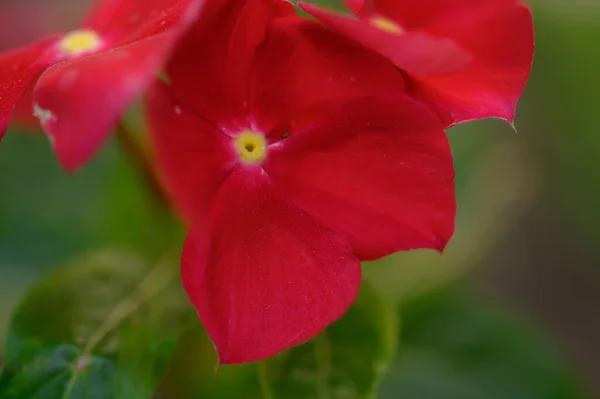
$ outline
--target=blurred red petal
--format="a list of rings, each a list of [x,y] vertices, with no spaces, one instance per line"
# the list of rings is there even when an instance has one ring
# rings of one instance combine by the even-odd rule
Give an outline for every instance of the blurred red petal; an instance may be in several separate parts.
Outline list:
[[[33,94],[34,84],[30,84],[17,104],[11,119],[11,124],[15,124],[28,129],[33,129],[37,133],[41,133],[41,130],[39,121],[33,114]]]
[[[356,13],[357,13],[364,7],[365,1],[366,0],[344,0],[345,5],[351,10]]]
[[[402,34],[391,33],[378,28],[365,21],[361,21],[321,10],[313,4],[301,3],[301,7],[307,12],[328,26],[371,49],[388,58],[396,65],[406,71],[426,75],[438,75],[453,72],[469,64],[472,60],[471,54],[455,44],[452,40],[442,37],[435,37],[424,31],[407,31]]]
[[[41,75],[34,92],[34,102],[39,112],[43,115],[42,126],[53,143],[55,152],[64,168],[71,171],[88,161],[96,152],[112,130],[124,110],[146,87],[161,67],[176,37],[173,33],[165,33],[132,43],[128,45],[76,59],[61,62],[51,67]]]
[[[532,18],[529,9],[514,0],[498,0],[482,2],[477,0],[428,0],[421,2],[404,0],[369,1],[359,13],[362,22],[325,12],[311,5],[303,4],[303,8],[337,31],[386,56],[407,73],[407,88],[409,93],[429,103],[437,112],[447,126],[466,121],[490,117],[496,117],[513,121],[516,105],[529,77],[534,49]],[[391,33],[376,27],[369,21],[381,16],[398,27],[399,32]],[[456,49],[470,56],[470,62],[458,53]]]
[[[264,168],[274,182],[296,203],[324,223],[347,236],[352,244],[354,253],[362,260],[376,259],[403,250],[422,248],[443,249],[453,233],[456,210],[453,163],[449,145],[439,120],[428,108],[406,96],[397,95],[364,98],[352,101],[333,110],[311,129],[304,132],[294,132],[271,149]]]
[[[28,46],[6,52],[0,54],[0,140],[4,134],[17,105],[31,83],[52,61],[52,60],[44,56],[56,40],[54,37],[50,37]]]
[[[92,8],[82,26],[86,29],[90,29],[100,33],[105,40],[113,45],[122,45],[173,29],[183,28],[194,21],[204,1],[198,0],[100,0]]]
[[[414,80],[408,82],[408,89],[411,94],[424,100],[437,109],[443,120],[449,125],[461,122],[490,117],[498,117],[510,122],[514,120],[516,106],[529,78],[534,52],[534,43],[532,19],[529,9],[524,6],[515,6],[493,13],[472,22],[469,26],[455,32],[453,40],[474,55],[474,62],[462,71],[451,75],[424,77],[414,76]]]
[[[469,25],[471,21],[476,20],[484,13],[493,13],[505,7],[513,7],[520,2],[516,0],[424,0],[417,1],[411,0],[367,0],[366,4],[370,7],[364,7],[366,12],[376,11],[389,18],[397,21],[407,29],[425,29],[439,32],[438,28],[445,25],[446,29],[445,34],[452,35],[452,30],[458,28],[463,24]]]
[[[215,197],[209,219],[204,224],[195,226],[186,243],[182,259],[182,276],[185,288],[218,352],[221,364],[232,364],[262,360],[310,339],[342,315],[356,298],[361,280],[360,262],[352,255],[347,240],[318,222],[305,212],[291,203],[274,187],[269,179],[260,169],[237,166],[225,181]]]

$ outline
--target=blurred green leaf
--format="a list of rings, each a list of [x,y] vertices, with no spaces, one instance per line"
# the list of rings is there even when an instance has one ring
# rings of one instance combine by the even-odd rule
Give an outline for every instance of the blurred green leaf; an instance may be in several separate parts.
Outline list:
[[[216,368],[218,360],[214,345],[204,330],[198,324],[198,328],[190,329],[179,343],[177,352],[157,391],[156,398],[169,399],[213,399],[217,398],[238,399],[263,399],[258,372],[258,365],[254,363],[241,365],[227,365]]]
[[[372,398],[377,384],[392,358],[395,347],[396,325],[393,314],[379,295],[370,285],[363,283],[358,300],[340,320],[330,326],[321,334],[308,343],[294,348],[263,363],[263,384],[266,399],[302,399],[313,398],[324,399],[347,398]]]
[[[0,381],[0,398],[5,399],[76,399],[80,398],[109,399],[143,399],[150,398],[174,353],[176,341],[184,328],[196,318],[181,288],[175,263],[162,259],[155,267],[131,254],[115,252],[105,252],[82,258],[46,277],[30,292],[18,308],[9,330],[6,351],[6,367]]]
[[[10,314],[27,289],[45,270],[68,261],[74,254],[87,252],[99,248],[117,248],[156,257],[175,243],[180,246],[184,232],[171,215],[166,215],[149,193],[144,181],[134,166],[111,140],[91,163],[74,174],[66,174],[59,166],[46,138],[41,133],[29,134],[14,131],[7,134],[0,145],[0,185],[2,192],[0,199],[0,340],[4,342]],[[4,348],[0,348],[1,358]]]
[[[402,344],[398,359],[382,382],[379,393],[380,399],[572,399],[581,397],[576,383],[563,365],[546,344],[512,318],[482,304],[478,298],[458,293],[454,290],[443,290],[402,307]]]
[[[306,3],[310,3],[314,4],[330,9],[335,9],[339,10],[346,11],[347,9],[343,2],[343,0],[305,0]],[[291,1],[296,7],[298,4],[298,0],[291,0]],[[303,11],[300,13],[304,15]]]

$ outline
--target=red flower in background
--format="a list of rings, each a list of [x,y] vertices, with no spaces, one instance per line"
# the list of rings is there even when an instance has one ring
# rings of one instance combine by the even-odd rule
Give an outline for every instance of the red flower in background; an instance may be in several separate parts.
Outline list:
[[[80,29],[66,34],[47,37],[31,45],[0,54],[0,138],[4,133],[17,104],[30,86],[34,83],[32,109],[52,142],[57,156],[66,169],[72,170],[84,163],[95,153],[115,124],[124,109],[147,85],[162,66],[164,61],[183,29],[193,21],[200,4],[198,0],[102,0],[92,11]]]
[[[182,283],[217,349],[222,363],[237,363],[260,360],[310,339],[342,315],[355,299],[361,282],[360,260],[375,259],[397,251],[419,248],[443,249],[453,232],[455,211],[452,158],[441,122],[426,106],[405,95],[403,75],[388,61],[309,20],[298,17],[288,2],[277,0],[209,0],[201,16],[183,39],[167,67],[171,84],[158,82],[149,91],[147,102],[154,147],[175,200],[193,223],[182,254]]]
[[[49,33],[62,31],[66,27],[78,26],[82,6],[78,3],[60,1],[50,3],[38,0],[5,0],[0,3],[0,52],[19,46],[28,44]],[[39,120],[32,114],[33,92],[33,85],[31,85],[21,99],[12,116],[11,121],[36,131],[39,131]]]
[[[405,72],[409,94],[423,100],[436,110],[446,125],[489,117],[498,117],[513,122],[516,104],[530,75],[534,47],[532,19],[529,9],[515,0],[346,0],[347,5],[358,15],[357,19],[326,12],[311,4],[301,3],[302,8],[328,26],[386,57]]]

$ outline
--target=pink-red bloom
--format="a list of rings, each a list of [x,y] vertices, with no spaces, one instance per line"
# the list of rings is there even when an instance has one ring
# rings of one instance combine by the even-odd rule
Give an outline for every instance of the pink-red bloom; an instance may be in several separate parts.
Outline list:
[[[57,156],[66,169],[71,170],[85,162],[95,153],[114,126],[125,107],[142,91],[158,72],[177,39],[183,32],[184,28],[194,20],[200,5],[200,0],[101,0],[93,9],[78,31],[47,37],[33,44],[0,54],[0,138],[4,133],[17,104],[30,86],[34,84],[32,111],[38,118],[53,144]]]
[[[439,115],[447,126],[466,121],[490,117],[502,118],[512,122],[515,115],[515,107],[529,77],[534,47],[532,18],[529,9],[516,0],[345,0],[348,7],[356,13],[357,18],[334,14],[307,3],[300,4],[302,8],[328,26],[389,59],[405,73],[408,93],[428,103]]]
[[[192,224],[182,255],[182,280],[203,324],[217,347],[221,363],[237,363],[260,360],[310,339],[343,314],[356,297],[361,280],[360,261],[374,259],[399,251],[420,248],[443,249],[454,231],[455,208],[452,157],[441,121],[426,105],[406,95],[403,75],[386,59],[309,20],[298,17],[289,3],[281,0],[209,0],[200,19],[189,29],[166,68],[171,83],[157,82],[148,92],[147,103],[154,147],[168,187]]]

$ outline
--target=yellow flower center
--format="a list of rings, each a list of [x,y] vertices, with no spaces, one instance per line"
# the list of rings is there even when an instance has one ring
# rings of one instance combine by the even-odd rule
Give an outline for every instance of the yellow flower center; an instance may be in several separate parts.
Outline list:
[[[386,32],[398,35],[404,34],[404,29],[400,25],[393,21],[384,17],[378,16],[370,19],[370,23],[374,26]]]
[[[65,55],[74,56],[93,52],[99,49],[102,44],[102,40],[98,34],[91,30],[76,30],[69,33],[63,38],[59,44],[60,49]]]
[[[262,134],[247,130],[237,135],[234,139],[234,147],[238,154],[240,160],[245,163],[260,163],[266,158],[267,152],[267,143],[266,138]]]

